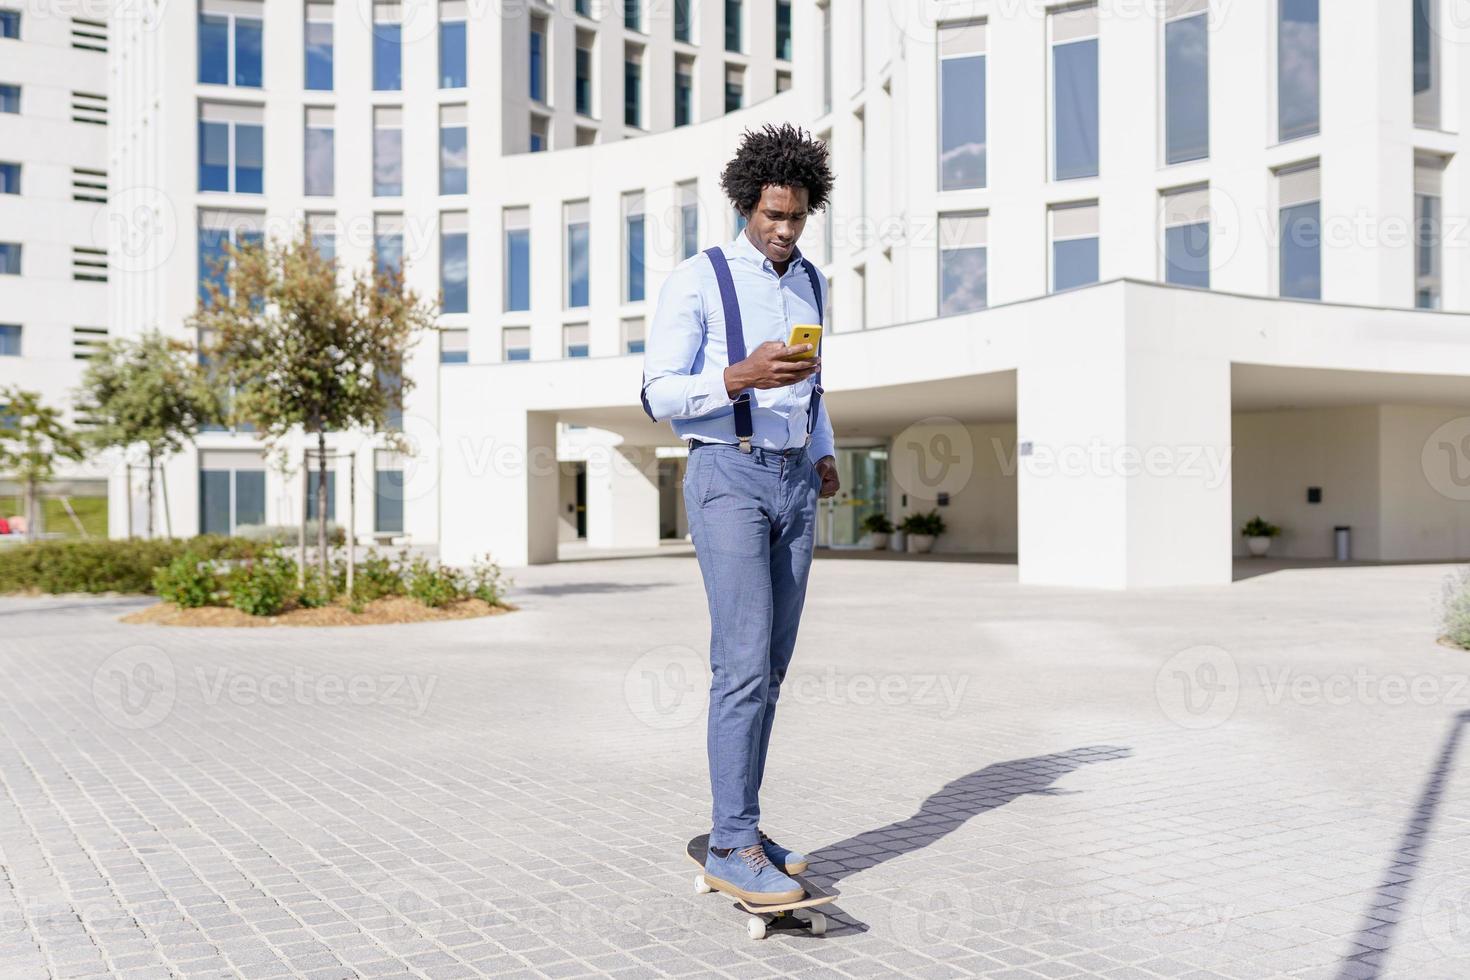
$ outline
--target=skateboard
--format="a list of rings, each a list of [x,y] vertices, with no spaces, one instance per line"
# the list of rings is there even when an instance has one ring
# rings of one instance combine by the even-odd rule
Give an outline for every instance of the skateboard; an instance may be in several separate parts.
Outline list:
[[[712,884],[702,872],[694,878],[694,889],[697,894],[707,894],[713,891],[718,891],[732,898],[748,913],[747,932],[752,939],[764,939],[769,930],[807,928],[814,937],[826,933],[827,917],[815,907],[827,904],[838,898],[837,892],[823,890],[802,876],[792,876],[804,888],[805,896],[796,902],[769,905],[755,904]],[[709,834],[702,834],[688,842],[685,856],[702,870],[707,859]],[[804,912],[802,916],[794,914],[799,910]]]

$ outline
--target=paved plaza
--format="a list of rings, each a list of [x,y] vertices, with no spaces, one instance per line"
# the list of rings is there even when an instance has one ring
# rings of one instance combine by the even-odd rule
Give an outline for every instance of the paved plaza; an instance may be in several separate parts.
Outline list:
[[[227,631],[120,625],[115,618],[143,600],[61,598],[0,600],[0,977],[94,977],[842,976],[1462,978],[1470,974],[1470,658],[1434,641],[1443,566],[1283,569],[1220,587],[1120,594],[1018,587],[1013,565],[818,559],[796,659],[784,691],[763,798],[767,830],[812,855],[814,877],[840,892],[827,936],[781,933],[753,942],[729,899],[694,894],[683,842],[707,827],[703,686],[707,620],[695,561],[676,555],[541,566],[515,572],[517,613],[483,620],[385,627]]]

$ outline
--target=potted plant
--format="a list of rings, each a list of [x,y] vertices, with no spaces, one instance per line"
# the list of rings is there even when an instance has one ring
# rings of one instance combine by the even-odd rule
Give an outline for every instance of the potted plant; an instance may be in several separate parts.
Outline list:
[[[1265,521],[1256,515],[1244,525],[1241,533],[1247,540],[1247,544],[1250,555],[1254,557],[1262,557],[1266,555],[1272,539],[1281,533],[1281,528]]]
[[[927,553],[932,549],[935,538],[945,531],[945,522],[936,509],[925,512],[917,512],[907,515],[899,525],[899,529],[906,534],[908,553]]]
[[[862,523],[862,528],[868,535],[871,548],[875,550],[883,550],[888,547],[889,537],[895,528],[885,513],[875,513],[867,516]]]

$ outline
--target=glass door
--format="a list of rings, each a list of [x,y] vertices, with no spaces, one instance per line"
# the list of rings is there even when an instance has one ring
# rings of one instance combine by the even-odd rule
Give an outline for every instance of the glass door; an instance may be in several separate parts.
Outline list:
[[[818,546],[837,548],[859,547],[865,535],[861,525],[869,514],[887,513],[888,467],[888,449],[883,446],[866,447],[839,447],[836,451],[836,462],[841,488],[835,497],[819,501],[818,514]]]

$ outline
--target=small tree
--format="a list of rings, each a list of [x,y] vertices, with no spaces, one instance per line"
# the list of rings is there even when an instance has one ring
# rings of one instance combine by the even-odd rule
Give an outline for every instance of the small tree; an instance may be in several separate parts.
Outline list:
[[[27,540],[34,540],[37,522],[36,507],[39,485],[54,478],[56,463],[61,460],[81,460],[85,454],[82,442],[63,422],[60,410],[44,404],[39,393],[13,386],[0,389],[0,465],[23,485]]]
[[[209,297],[192,320],[206,338],[204,351],[232,391],[230,418],[253,425],[270,445],[277,446],[297,427],[316,437],[319,478],[316,489],[319,561],[323,583],[328,582],[326,432],[361,428],[378,431],[387,427],[390,410],[400,410],[412,380],[401,377],[401,366],[418,333],[434,327],[436,308],[405,287],[401,269],[385,268],[374,254],[371,272],[360,270],[340,289],[336,263],[321,256],[304,227],[295,240],[241,248],[230,245],[219,276],[207,285]]]
[[[202,426],[219,417],[221,403],[208,384],[191,345],[181,340],[167,338],[156,330],[136,338],[111,341],[92,357],[85,371],[76,401],[98,424],[86,434],[85,441],[95,447],[124,449],[141,444],[146,451],[148,463],[147,492],[148,509],[147,536],[154,536],[155,504],[155,470],[158,462],[192,442]]]

